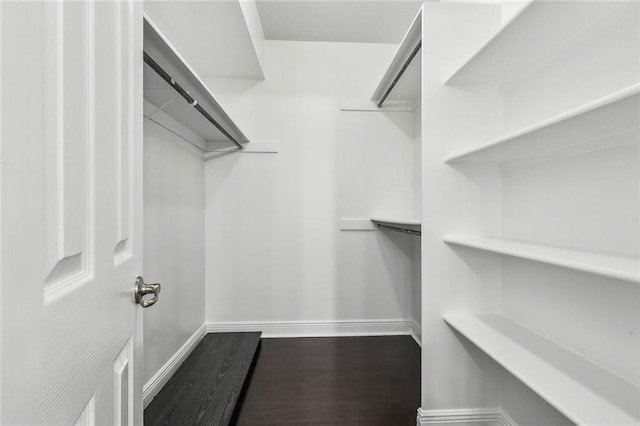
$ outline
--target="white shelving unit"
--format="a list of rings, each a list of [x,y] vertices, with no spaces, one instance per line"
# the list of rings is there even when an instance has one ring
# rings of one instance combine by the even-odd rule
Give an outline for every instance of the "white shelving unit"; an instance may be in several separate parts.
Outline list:
[[[609,27],[616,24],[620,18],[626,15],[633,16],[634,6],[633,1],[594,1],[560,2],[533,1],[507,23],[473,55],[445,80],[445,85],[493,85],[502,86],[521,79],[540,69],[576,45],[593,36],[594,31],[604,31]]]
[[[626,258],[558,248],[499,239],[472,237],[445,237],[444,240],[447,244],[472,248],[514,257],[540,262],[617,279],[640,283],[640,259]]]
[[[446,163],[465,162],[506,162],[543,155],[564,156],[613,146],[629,142],[640,130],[640,84],[629,87],[561,114],[468,151],[453,155],[445,159]]]
[[[427,408],[419,417],[453,423],[480,408],[499,419],[504,411],[520,424],[640,425],[640,325],[637,318],[640,311],[640,222],[640,39],[640,3],[633,1],[533,1],[526,2],[511,18],[503,14],[510,5],[446,2],[423,4],[422,124],[423,128],[423,220],[430,228],[421,238],[423,252],[422,277],[423,328],[429,329],[429,351],[423,352],[422,395],[428,395]]]
[[[420,107],[421,91],[422,69],[421,45],[422,41],[422,8],[420,8],[410,25],[374,92],[370,101],[360,102],[356,105],[345,105],[341,106],[341,111],[370,111],[394,113],[398,112],[414,114],[414,120],[420,121],[416,108]],[[375,217],[369,219],[347,218],[341,218],[341,230],[369,230],[379,228],[384,228],[408,233],[414,235],[420,235],[421,229],[421,220],[416,218],[394,217]],[[420,154],[421,139],[417,141],[415,135],[413,143],[419,147],[415,152],[416,157]],[[420,157],[414,159],[414,168],[419,168],[421,164]],[[416,187],[413,196],[419,198],[420,194]],[[407,212],[407,216],[419,216],[414,212]],[[412,188],[403,188],[400,190],[409,190]],[[413,203],[419,203],[418,199]],[[394,207],[394,211],[400,210]],[[417,177],[414,183],[418,182]]]
[[[234,146],[223,132],[210,122],[189,104],[152,69],[145,63],[144,70],[144,86],[145,116],[150,119],[178,134],[205,151]],[[144,51],[156,62],[209,113],[220,126],[241,144],[247,144],[249,140],[227,114],[203,81],[149,17],[145,15],[144,20]]]
[[[371,218],[371,221],[384,223],[395,224],[399,226],[421,226],[422,223],[420,219],[404,218],[398,218],[382,217],[378,216]]]
[[[640,398],[640,388],[512,321],[500,315],[447,315],[443,318],[451,327],[464,336],[572,421],[579,425],[637,425],[640,421],[638,402]]]
[[[403,102],[410,101],[415,109],[419,106],[421,95],[422,64],[421,55],[423,13],[421,7],[404,36],[390,64],[381,79],[370,100],[379,105],[380,101],[389,102]],[[418,236],[421,234],[421,219],[392,217],[372,217],[371,221],[376,227],[390,229]],[[420,160],[413,164],[420,164]]]

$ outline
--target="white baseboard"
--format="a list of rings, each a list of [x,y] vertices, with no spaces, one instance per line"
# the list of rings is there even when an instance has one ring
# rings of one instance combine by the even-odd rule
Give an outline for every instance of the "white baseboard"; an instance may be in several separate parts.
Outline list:
[[[421,342],[421,326],[414,320],[412,323],[411,336],[421,348],[422,345]]]
[[[505,411],[501,410],[500,413],[501,418],[500,419],[500,426],[518,426],[518,425]]]
[[[143,402],[145,408],[168,381],[205,335],[205,326],[203,323],[194,333],[178,350],[154,375],[143,387]]]
[[[206,333],[261,331],[264,338],[292,337],[323,337],[346,336],[371,336],[394,335],[414,335],[414,325],[412,320],[394,319],[390,320],[349,320],[327,321],[274,321],[252,322],[214,322],[206,324]]]
[[[429,425],[448,426],[452,425],[461,426],[518,426],[512,418],[500,408],[486,409],[481,408],[473,409],[456,409],[434,410],[424,410],[419,407],[417,417],[417,426]]]

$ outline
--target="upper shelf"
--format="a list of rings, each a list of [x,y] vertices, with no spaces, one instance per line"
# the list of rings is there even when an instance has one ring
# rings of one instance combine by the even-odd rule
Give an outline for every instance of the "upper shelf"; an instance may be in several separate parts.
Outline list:
[[[400,219],[378,218],[371,218],[371,221],[379,228],[384,228],[417,236],[421,236],[421,221],[414,219]]]
[[[398,49],[387,70],[382,78],[372,97],[372,101],[378,104],[382,101],[389,100],[398,100],[402,101],[419,99],[420,95],[421,79],[421,59],[419,53],[421,49],[422,37],[422,9],[420,9],[400,44]]]
[[[558,155],[588,150],[597,147],[605,147],[637,140],[640,124],[640,83],[629,87],[548,119],[529,127],[472,149],[446,158],[444,162],[505,162],[550,153]]]
[[[616,24],[617,20],[623,17],[638,13],[638,5],[633,1],[565,1],[561,2],[549,1],[532,1],[529,5],[507,23],[473,55],[445,80],[445,85],[496,85],[501,86],[523,78],[558,57],[568,48],[576,45],[592,37],[595,31],[601,31]]]
[[[622,280],[640,283],[640,259],[629,258],[625,257],[604,255],[581,251],[564,249],[499,239],[476,237],[444,237],[444,243],[462,246],[549,264]]]
[[[144,20],[144,51],[200,105],[221,127],[241,144],[248,143],[247,138],[226,113],[202,80],[146,14]],[[227,146],[231,144],[230,139],[191,105],[186,102],[173,88],[148,65],[144,66],[144,98],[167,115],[213,146]]]
[[[465,337],[573,422],[579,425],[640,425],[640,413],[638,413],[639,387],[602,368],[514,322],[500,315],[448,315],[443,318],[450,326]]]

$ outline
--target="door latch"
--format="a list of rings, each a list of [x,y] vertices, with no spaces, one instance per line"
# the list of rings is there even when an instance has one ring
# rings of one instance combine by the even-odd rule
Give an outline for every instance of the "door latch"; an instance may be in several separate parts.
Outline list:
[[[135,303],[140,304],[144,308],[150,307],[157,302],[159,294],[161,290],[161,286],[159,283],[145,284],[142,276],[137,276],[134,289],[134,297]],[[149,294],[154,295],[150,298],[144,299],[144,296],[149,295]]]

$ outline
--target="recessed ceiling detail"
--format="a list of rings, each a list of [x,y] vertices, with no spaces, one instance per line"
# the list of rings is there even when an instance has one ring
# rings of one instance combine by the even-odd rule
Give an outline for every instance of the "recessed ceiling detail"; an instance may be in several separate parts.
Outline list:
[[[422,3],[421,1],[407,0],[350,1],[316,0],[256,0],[265,36],[267,40],[380,43],[400,43],[407,28],[411,23]]]

